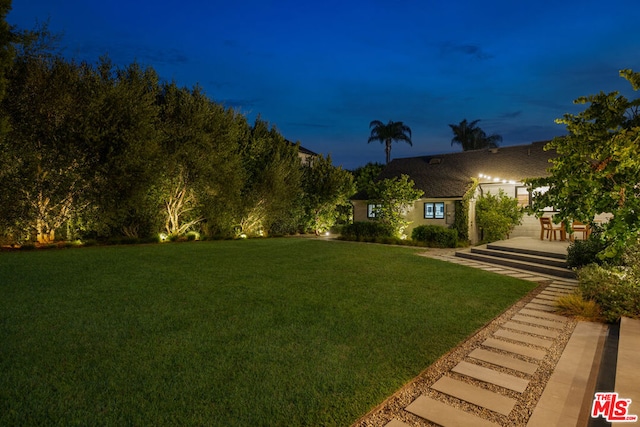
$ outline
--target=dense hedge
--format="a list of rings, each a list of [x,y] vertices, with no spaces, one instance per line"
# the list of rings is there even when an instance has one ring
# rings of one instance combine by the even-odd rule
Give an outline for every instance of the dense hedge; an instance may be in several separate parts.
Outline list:
[[[342,238],[347,240],[366,241],[375,241],[376,239],[393,237],[394,233],[394,228],[384,223],[373,221],[358,221],[351,224],[348,224],[343,227],[341,231]]]
[[[416,241],[423,242],[429,247],[452,248],[456,248],[458,241],[458,231],[454,229],[451,229],[436,225],[422,225],[413,229],[412,234],[412,239]]]

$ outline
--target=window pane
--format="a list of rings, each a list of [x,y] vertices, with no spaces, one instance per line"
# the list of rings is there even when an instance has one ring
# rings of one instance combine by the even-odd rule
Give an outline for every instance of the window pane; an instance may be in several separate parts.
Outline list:
[[[444,218],[444,203],[436,203],[435,206],[435,218],[441,219]]]
[[[516,187],[516,196],[519,208],[520,207],[528,207],[530,204],[530,194],[527,187]]]
[[[367,209],[367,217],[370,218],[375,218],[377,217],[377,213],[378,209],[382,206],[379,204],[368,204]]]
[[[425,203],[424,217],[427,218],[434,218],[434,204],[432,203]]]

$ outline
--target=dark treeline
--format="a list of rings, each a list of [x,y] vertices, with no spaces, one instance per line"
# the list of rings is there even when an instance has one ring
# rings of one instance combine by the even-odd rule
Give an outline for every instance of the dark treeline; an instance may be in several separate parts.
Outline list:
[[[120,237],[181,236],[193,230],[208,236],[261,235],[323,230],[332,225],[353,189],[352,178],[348,172],[331,165],[331,159],[320,157],[304,166],[298,156],[298,146],[289,142],[273,127],[259,118],[251,125],[244,116],[209,99],[200,88],[181,88],[174,82],[162,82],[152,68],[144,68],[135,63],[125,67],[115,67],[106,57],[93,64],[69,60],[42,47],[43,33],[23,33],[10,44],[12,54],[5,72],[6,92],[0,103],[0,114],[6,125],[0,136],[0,228],[5,240],[48,242],[54,240],[96,239]]]

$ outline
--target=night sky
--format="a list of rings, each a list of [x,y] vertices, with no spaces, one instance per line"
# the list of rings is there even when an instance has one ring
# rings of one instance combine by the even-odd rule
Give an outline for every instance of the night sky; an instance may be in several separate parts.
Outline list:
[[[458,146],[451,147],[451,124],[478,119],[485,132],[502,134],[506,146],[548,139],[565,133],[564,126],[555,124],[553,119],[582,110],[571,102],[580,96],[616,90],[636,98],[625,79],[618,77],[618,70],[628,67],[640,72],[640,0],[543,0],[527,1],[501,0],[343,1],[325,0],[318,2],[293,1],[117,0],[13,0],[13,9],[7,17],[10,24],[26,29],[49,19],[50,31],[61,34],[65,56],[94,63],[101,55],[108,54],[115,64],[126,65],[134,61],[153,67],[164,80],[174,80],[181,86],[201,85],[211,99],[242,111],[252,122],[258,114],[281,131],[285,137],[321,154],[331,154],[335,164],[351,169],[371,161],[384,163],[384,147],[378,143],[367,144],[370,120],[403,121],[413,129],[413,148],[405,143],[393,143],[392,158],[461,151]]]

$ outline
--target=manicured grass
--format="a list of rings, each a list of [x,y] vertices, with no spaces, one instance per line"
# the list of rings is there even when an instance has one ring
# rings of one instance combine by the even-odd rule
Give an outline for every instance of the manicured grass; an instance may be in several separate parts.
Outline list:
[[[188,243],[0,253],[0,425],[349,425],[441,356],[534,287],[531,283],[417,256],[412,248],[288,238],[282,239]]]

